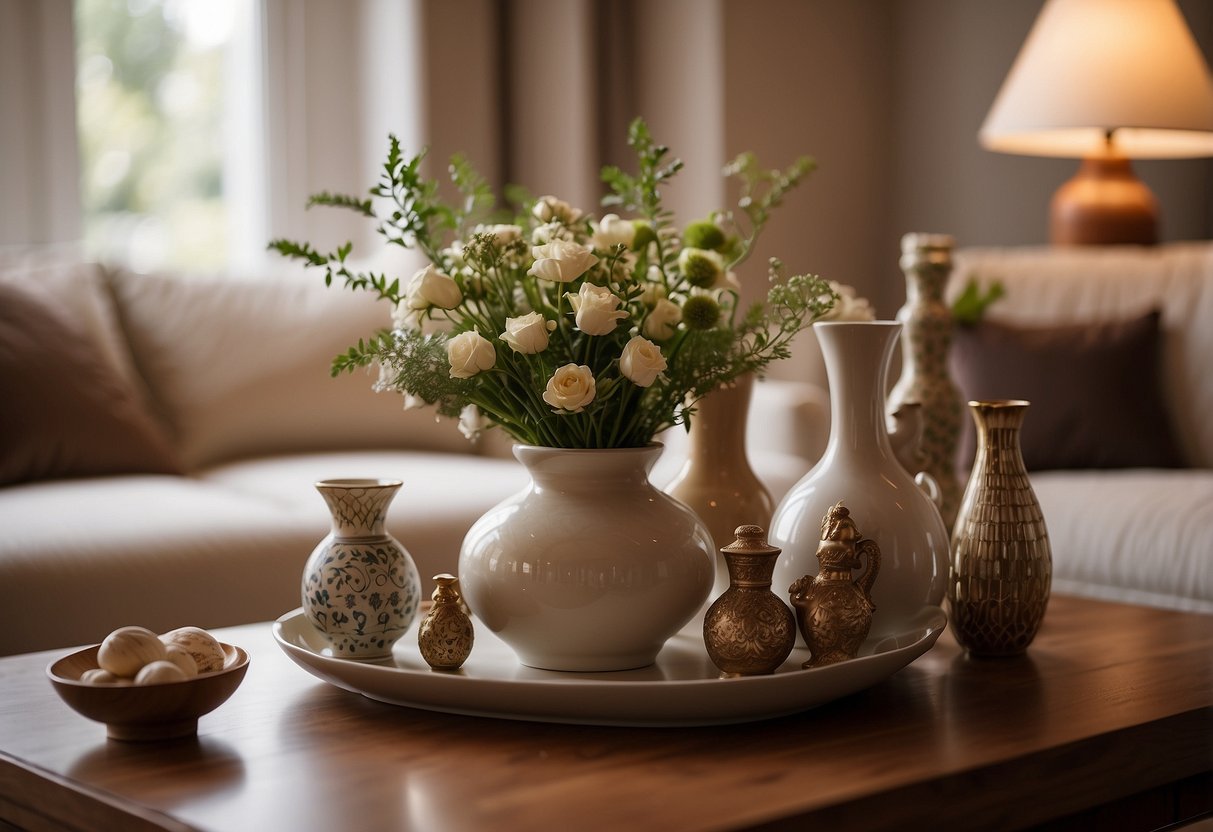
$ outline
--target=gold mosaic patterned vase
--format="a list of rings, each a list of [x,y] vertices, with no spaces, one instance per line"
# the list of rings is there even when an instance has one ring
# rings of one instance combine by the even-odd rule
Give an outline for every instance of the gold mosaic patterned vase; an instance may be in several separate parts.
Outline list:
[[[951,626],[958,642],[973,655],[1006,656],[1020,654],[1032,643],[1043,618],[1050,593],[1052,564],[1049,540],[1041,509],[1031,486],[1020,450],[1020,431],[1029,403],[1022,400],[969,402],[978,432],[977,452],[974,467],[962,500],[952,539],[950,575],[948,594]]]

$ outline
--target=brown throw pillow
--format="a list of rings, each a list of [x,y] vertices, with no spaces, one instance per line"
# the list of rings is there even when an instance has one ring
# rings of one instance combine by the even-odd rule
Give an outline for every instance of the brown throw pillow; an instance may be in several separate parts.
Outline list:
[[[965,400],[1008,398],[1026,399],[1031,402],[1021,434],[1023,456],[1028,470],[1181,467],[1182,463],[1161,392],[1160,313],[1156,311],[1127,321],[1025,329],[992,322],[956,329],[951,355],[952,372]],[[964,471],[971,467],[975,452],[975,429],[967,413],[957,462]]]
[[[127,473],[180,473],[174,453],[163,431],[143,407],[138,395],[103,358],[85,332],[54,306],[53,295],[0,282],[0,485],[65,477]]]

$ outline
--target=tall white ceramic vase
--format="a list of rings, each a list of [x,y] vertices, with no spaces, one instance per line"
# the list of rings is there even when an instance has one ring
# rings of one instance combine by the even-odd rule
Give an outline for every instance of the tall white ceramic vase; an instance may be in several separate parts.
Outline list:
[[[773,590],[784,595],[799,577],[818,574],[818,563],[815,555],[826,511],[841,499],[867,537],[876,541],[883,555],[881,571],[871,594],[876,606],[869,638],[898,631],[926,605],[939,605],[944,596],[948,571],[949,540],[940,512],[894,456],[885,419],[885,397],[888,362],[902,325],[888,320],[868,322],[819,322],[812,326],[820,342],[830,387],[831,429],[828,447],[819,463],[787,493],[773,514],[769,543],[784,549],[774,574]]]
[[[575,450],[516,445],[513,454],[528,468],[532,481],[526,489],[493,508],[470,528],[460,552],[459,575],[466,601],[482,623],[504,640],[526,666],[568,671],[612,671],[651,665],[665,642],[701,609],[714,582],[715,559],[712,535],[695,513],[651,485],[647,477],[662,448],[656,444],[643,448]]]

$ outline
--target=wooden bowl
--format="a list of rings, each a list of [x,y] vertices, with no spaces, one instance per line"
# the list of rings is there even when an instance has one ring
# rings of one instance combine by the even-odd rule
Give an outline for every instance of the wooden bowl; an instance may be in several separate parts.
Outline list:
[[[220,643],[225,655],[224,668],[185,680],[142,685],[90,684],[79,680],[84,672],[98,667],[97,656],[99,644],[62,657],[47,667],[47,675],[60,698],[71,708],[87,718],[106,724],[108,736],[113,739],[132,741],[162,740],[196,735],[198,718],[216,708],[230,697],[242,682],[249,664],[248,654],[242,648]]]

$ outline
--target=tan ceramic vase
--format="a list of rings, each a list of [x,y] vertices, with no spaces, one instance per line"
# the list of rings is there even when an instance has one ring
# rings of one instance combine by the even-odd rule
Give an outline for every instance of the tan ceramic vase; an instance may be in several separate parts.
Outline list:
[[[717,552],[716,582],[713,593],[719,594],[729,587],[729,573],[721,549],[734,542],[734,532],[740,525],[756,525],[767,529],[774,510],[773,498],[751,467],[746,451],[746,431],[754,381],[753,374],[746,374],[704,396],[698,403],[691,421],[687,462],[665,490],[668,494],[693,510],[711,532]]]
[[[725,677],[772,674],[788,657],[795,643],[796,625],[792,611],[771,589],[771,575],[781,550],[766,544],[764,529],[754,525],[744,525],[735,529],[735,541],[722,549],[728,570],[730,586],[709,608],[704,619],[704,639],[709,657]]]
[[[903,325],[901,336],[902,373],[887,399],[890,414],[909,402],[921,404],[921,435],[918,466],[911,473],[927,472],[938,486],[940,514],[950,534],[961,496],[961,485],[954,468],[963,411],[961,395],[950,375],[948,356],[952,337],[953,319],[944,292],[952,267],[953,238],[947,235],[912,233],[903,236],[901,265],[906,278],[907,300],[896,316]]]
[[[1052,567],[1050,542],[1041,509],[1030,483],[1020,450],[1020,431],[1029,403],[1022,400],[969,402],[978,431],[976,460],[960,506],[953,535],[948,593],[951,626],[958,642],[973,655],[1006,656],[1022,653],[1033,640],[1043,619],[1050,593]]]

